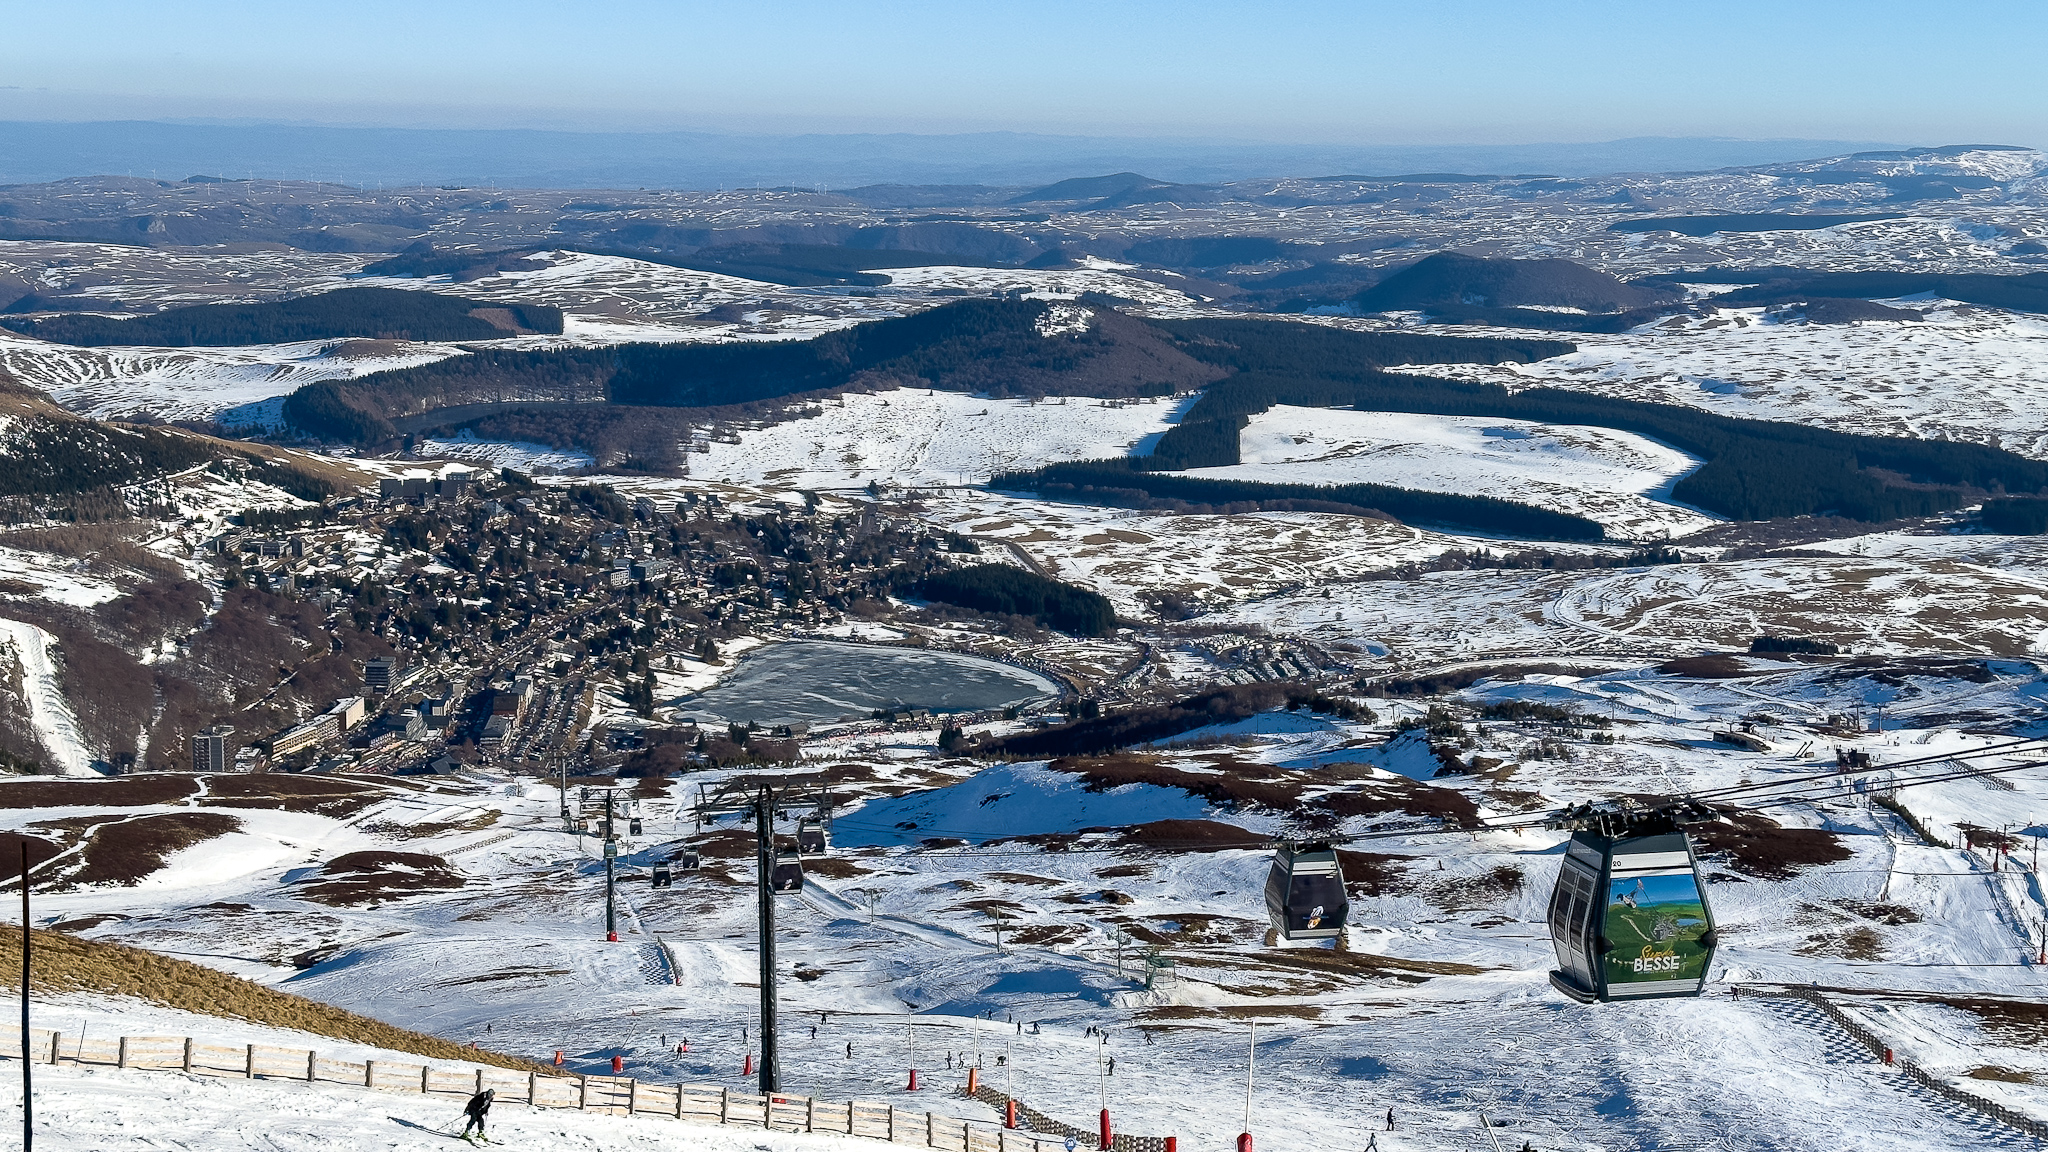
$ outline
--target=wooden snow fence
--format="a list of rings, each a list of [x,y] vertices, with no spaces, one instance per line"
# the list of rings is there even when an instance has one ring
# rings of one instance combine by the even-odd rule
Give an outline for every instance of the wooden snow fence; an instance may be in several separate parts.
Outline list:
[[[224,1045],[188,1037],[156,1036],[90,1037],[36,1028],[30,1032],[28,1058],[37,1063],[174,1072],[234,1079],[288,1080],[351,1086],[361,1089],[464,1097],[493,1088],[501,1101],[615,1115],[656,1116],[687,1122],[779,1131],[837,1134],[956,1152],[1063,1152],[1068,1131],[1092,1150],[1096,1134],[1060,1126],[1055,1137],[1050,1122],[1034,1132],[871,1102],[835,1102],[788,1094],[766,1096],[701,1085],[648,1083],[624,1076],[560,1076],[492,1067],[444,1068],[386,1060],[347,1061],[310,1051],[259,1044]],[[1113,1152],[1164,1152],[1161,1139],[1118,1135]],[[0,1058],[22,1059],[19,1031],[9,1030],[0,1040]]]
[[[1893,1053],[1890,1063],[1918,1084],[1943,1099],[1970,1109],[2040,1140],[2048,1137],[2048,1124],[1997,1102],[1964,1090],[1926,1071],[1915,1063]],[[1882,1061],[1892,1049],[1881,1037],[1834,1004],[1818,991],[1806,988],[1788,987],[1762,995],[1775,995],[1806,1002],[1820,1011]]]

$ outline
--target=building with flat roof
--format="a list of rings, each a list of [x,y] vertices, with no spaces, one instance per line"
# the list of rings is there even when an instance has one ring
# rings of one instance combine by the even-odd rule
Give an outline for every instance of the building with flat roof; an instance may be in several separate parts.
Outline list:
[[[231,726],[217,725],[200,731],[191,738],[192,770],[196,772],[224,772],[233,770],[236,758],[230,748],[229,739],[234,731]]]

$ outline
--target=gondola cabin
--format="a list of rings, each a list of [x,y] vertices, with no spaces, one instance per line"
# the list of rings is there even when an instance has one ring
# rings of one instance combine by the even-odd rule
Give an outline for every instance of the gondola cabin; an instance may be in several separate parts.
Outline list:
[[[1679,822],[1703,814],[1600,806],[1569,811],[1553,825],[1573,828],[1549,906],[1548,921],[1558,964],[1550,982],[1566,995],[1583,1003],[1699,995],[1708,977],[1716,944],[1714,924],[1691,845]]]
[[[652,867],[651,886],[655,888],[670,888],[672,884],[672,873],[668,864],[664,863],[658,863]]]
[[[797,845],[799,854],[805,856],[822,856],[828,851],[830,846],[828,829],[823,822],[812,816],[799,820],[797,832]]]
[[[673,863],[682,870],[698,870],[701,866],[701,856],[696,850],[686,850],[673,859]]]
[[[1266,899],[1272,929],[1280,941],[1302,941],[1337,939],[1341,934],[1348,916],[1349,904],[1341,868],[1335,849],[1327,843],[1283,843],[1277,850],[1267,878]]]
[[[770,878],[771,890],[778,892],[799,892],[803,886],[803,870],[799,853],[790,849],[781,849],[777,851]]]
[[[639,837],[643,835],[642,828],[643,830],[642,820],[637,817],[629,818],[628,827],[628,834],[632,837]]]

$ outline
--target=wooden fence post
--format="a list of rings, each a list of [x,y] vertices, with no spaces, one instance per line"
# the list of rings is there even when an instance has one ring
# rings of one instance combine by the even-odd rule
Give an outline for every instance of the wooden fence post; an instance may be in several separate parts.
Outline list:
[[[129,1037],[123,1035],[119,1040],[117,1067],[126,1070],[130,1065],[130,1050]]]
[[[375,1061],[366,1058],[365,1065],[365,1071],[364,1088],[374,1088],[374,1075]]]
[[[584,1110],[588,1109],[588,1092],[589,1080],[587,1076],[579,1075],[578,1110]]]
[[[55,1066],[59,1061],[61,1046],[61,1032],[53,1032],[52,1036],[49,1063]]]
[[[728,1123],[729,1111],[729,1089],[721,1087],[720,1092],[719,1115],[719,1122],[722,1126]]]
[[[485,1089],[485,1072],[480,1066],[475,1073],[475,1092],[481,1094]]]
[[[245,1066],[244,1073],[245,1079],[253,1079],[255,1075],[255,1045],[252,1043],[245,1046]]]
[[[528,1081],[528,1096],[527,1103],[531,1106],[537,1106],[537,1083],[538,1077],[537,1072],[530,1071]]]
[[[637,1078],[628,1079],[627,1106],[627,1115],[633,1115],[637,1110],[638,1082]]]
[[[675,1096],[674,1115],[677,1120],[683,1119],[684,1113],[684,1086],[679,1083],[675,1087]]]
[[[306,1079],[309,1083],[317,1081],[317,1050],[309,1050],[307,1054],[307,1062]]]
[[[893,1103],[887,1106],[887,1138],[890,1142],[894,1142],[896,1138],[896,1115]]]
[[[189,1073],[193,1070],[194,1062],[194,1053],[195,1043],[193,1037],[184,1037],[182,1064],[182,1071]]]
[[[420,1091],[423,1095],[429,1093],[430,1087],[430,1070],[429,1066],[422,1065],[420,1079]]]
[[[816,1097],[807,1097],[805,1131],[809,1133],[815,1131],[816,1107]]]

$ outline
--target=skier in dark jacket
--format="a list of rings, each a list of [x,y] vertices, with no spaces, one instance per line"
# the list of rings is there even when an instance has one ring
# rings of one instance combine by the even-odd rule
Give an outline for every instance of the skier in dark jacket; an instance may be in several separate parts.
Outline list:
[[[460,1137],[467,1140],[473,1126],[478,1137],[488,1141],[485,1131],[485,1120],[495,1097],[495,1089],[486,1089],[470,1098],[464,1109],[467,1121]]]

